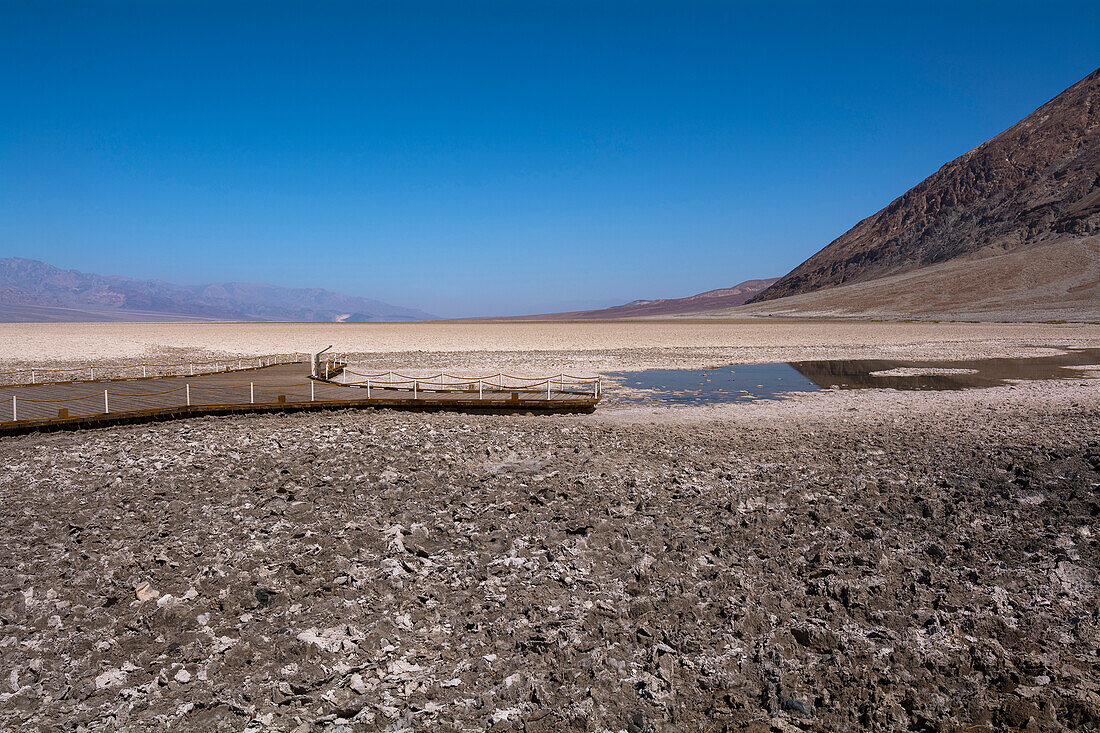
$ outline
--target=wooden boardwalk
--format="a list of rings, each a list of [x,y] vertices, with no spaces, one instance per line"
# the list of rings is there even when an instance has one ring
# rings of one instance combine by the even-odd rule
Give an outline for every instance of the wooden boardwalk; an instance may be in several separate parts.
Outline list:
[[[592,412],[600,398],[591,390],[586,393],[579,390],[495,387],[487,382],[480,391],[477,387],[437,389],[426,379],[412,388],[346,386],[335,382],[309,379],[309,364],[297,363],[202,375],[73,382],[0,387],[0,435],[55,429],[67,429],[159,420],[210,414],[344,408],[385,408],[419,410],[453,410],[475,412]]]

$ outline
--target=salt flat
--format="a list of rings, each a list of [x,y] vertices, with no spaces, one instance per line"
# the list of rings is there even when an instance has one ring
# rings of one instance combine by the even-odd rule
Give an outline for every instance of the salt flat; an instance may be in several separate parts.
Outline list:
[[[0,363],[8,366],[60,362],[66,365],[110,362],[182,360],[296,351],[309,352],[330,345],[381,366],[468,367],[524,365],[541,368],[568,366],[608,369],[705,366],[710,363],[738,363],[833,358],[971,358],[1030,354],[1035,346],[1100,346],[1100,324],[926,323],[785,320],[764,318],[730,321],[368,323],[168,323],[0,324]]]

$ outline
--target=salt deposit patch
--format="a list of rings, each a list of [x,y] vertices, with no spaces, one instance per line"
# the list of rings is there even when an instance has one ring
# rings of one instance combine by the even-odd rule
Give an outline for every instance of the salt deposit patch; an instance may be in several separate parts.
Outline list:
[[[893,369],[873,371],[869,372],[870,376],[881,377],[904,377],[977,374],[980,371],[976,369],[960,368],[903,367],[893,368]]]

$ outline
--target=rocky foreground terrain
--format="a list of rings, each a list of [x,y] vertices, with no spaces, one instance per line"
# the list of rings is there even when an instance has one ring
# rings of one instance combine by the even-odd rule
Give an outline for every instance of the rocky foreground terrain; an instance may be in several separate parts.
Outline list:
[[[715,408],[631,409],[610,404],[593,415],[552,417],[350,412],[198,419],[146,426],[0,440],[0,729],[517,730],[1087,730],[1100,726],[1097,569],[1100,554],[1100,390],[1093,379],[951,393],[828,392],[790,400]]]

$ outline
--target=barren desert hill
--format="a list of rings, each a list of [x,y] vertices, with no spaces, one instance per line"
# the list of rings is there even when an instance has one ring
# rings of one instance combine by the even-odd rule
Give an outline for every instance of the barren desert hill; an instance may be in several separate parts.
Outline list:
[[[1013,265],[1026,273],[1025,282],[1014,282],[1008,291],[1001,291],[1003,278],[957,280],[956,285],[966,285],[962,292],[935,294],[939,287],[934,280],[910,279],[908,287],[922,281],[932,299],[961,306],[971,301],[997,301],[997,307],[1027,307],[1029,289],[1048,301],[1060,284],[1050,276],[1064,277],[1064,267],[1047,267],[1052,246],[1062,245],[1052,257],[1061,263],[1067,256],[1080,256],[1075,269],[1095,275],[1098,265],[1096,247],[1081,243],[1100,232],[1100,68],[1004,132],[945,165],[876,214],[866,218],[750,301],[754,304],[912,273],[924,268],[954,261],[956,276],[972,269],[975,275],[988,269],[1000,271],[1005,267],[973,264],[981,259],[1011,255]],[[1068,287],[1097,296],[1096,284],[1087,277],[1065,280]],[[926,310],[917,291],[905,297],[916,313]],[[858,311],[860,303],[852,300],[845,306]],[[871,289],[859,290],[870,298]]]
[[[911,318],[986,321],[1075,321],[1100,322],[1100,234],[1084,238],[1063,240],[1021,248],[995,256],[960,257],[948,261],[874,279],[706,313],[706,317],[743,317],[766,316],[907,319]]]
[[[373,299],[344,295],[317,288],[306,289],[288,288],[261,283],[228,282],[190,286],[178,285],[157,280],[144,280],[115,276],[105,276],[61,269],[40,261],[11,257],[0,259],[0,321],[37,322],[208,320],[261,321],[406,321],[432,319],[432,315],[419,310],[392,305]]]
[[[778,278],[747,280],[731,287],[716,289],[681,298],[646,300],[636,300],[622,305],[601,309],[519,316],[497,317],[482,320],[591,320],[633,318],[647,318],[687,314],[738,306],[743,304],[775,282]]]

